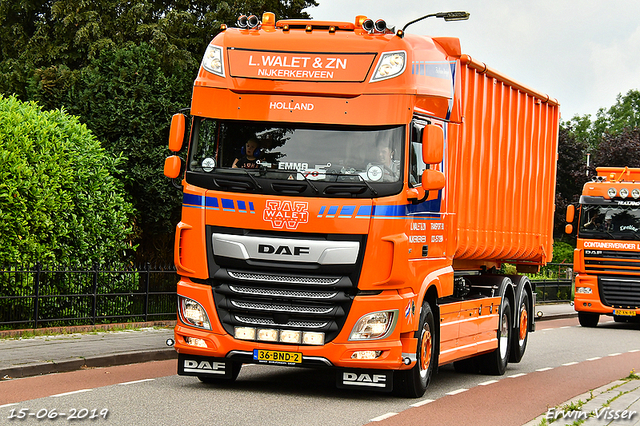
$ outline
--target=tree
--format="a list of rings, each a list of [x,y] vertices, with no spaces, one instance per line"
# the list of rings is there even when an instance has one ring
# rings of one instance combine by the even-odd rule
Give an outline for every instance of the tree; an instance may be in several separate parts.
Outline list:
[[[46,110],[64,109],[78,116],[97,137],[112,156],[124,152],[126,159],[119,174],[136,208],[136,243],[142,243],[137,257],[146,260],[172,260],[172,233],[180,210],[180,197],[167,180],[161,177],[171,114],[188,105],[193,82],[206,46],[219,31],[222,24],[233,25],[240,14],[253,13],[259,16],[266,11],[273,11],[278,18],[309,18],[303,9],[318,4],[313,0],[255,0],[233,1],[206,0],[195,2],[184,0],[107,0],[99,1],[71,0],[0,0],[0,93],[24,100],[36,100]]]
[[[605,133],[594,155],[594,167],[606,166],[609,167],[622,167],[627,166],[636,168],[640,167],[640,126],[633,128],[626,128],[620,132],[615,134]]]
[[[126,252],[130,250],[131,218],[134,212],[121,184],[114,176],[123,161],[121,157],[109,155],[92,134],[78,119],[60,110],[45,112],[33,102],[24,103],[13,97],[0,97],[0,258],[3,263],[35,262],[78,263],[86,265],[95,262],[118,262],[126,259]]]

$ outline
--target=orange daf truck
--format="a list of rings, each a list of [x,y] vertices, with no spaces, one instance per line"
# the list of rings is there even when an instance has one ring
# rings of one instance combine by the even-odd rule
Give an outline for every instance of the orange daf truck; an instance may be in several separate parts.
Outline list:
[[[579,206],[579,223],[577,231],[577,245],[574,254],[574,270],[575,274],[574,289],[574,306],[578,314],[580,324],[585,327],[597,327],[600,314],[611,315],[617,321],[626,322],[636,320],[640,312],[640,169],[623,167],[599,167],[595,177],[584,185]],[[575,215],[575,207],[571,205],[567,210],[567,233],[572,233]]]
[[[525,351],[529,332],[534,330],[535,291],[526,276],[499,274],[503,262],[515,263],[519,271],[532,272],[551,260],[559,108],[557,100],[522,85],[461,52],[459,39],[418,36],[386,28],[384,21],[358,16],[352,21],[278,20],[270,12],[261,17],[240,17],[236,28],[224,28],[208,45],[194,86],[189,121],[182,113],[173,116],[169,146],[177,153],[188,140],[186,161],[174,154],[165,161],[165,176],[181,179],[183,194],[182,218],[177,226],[174,255],[178,274],[178,322],[175,328],[175,348],[179,355],[178,372],[208,383],[236,379],[243,363],[334,369],[338,388],[390,391],[410,397],[422,396],[436,367],[453,362],[457,370],[503,374],[508,362],[519,362]],[[427,15],[452,21],[468,17],[464,11]]]

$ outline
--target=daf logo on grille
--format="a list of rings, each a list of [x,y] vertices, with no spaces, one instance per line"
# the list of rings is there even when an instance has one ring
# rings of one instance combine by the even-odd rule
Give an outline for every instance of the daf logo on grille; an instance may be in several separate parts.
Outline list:
[[[258,244],[258,253],[264,254],[285,255],[290,255],[295,256],[306,255],[310,253],[310,247],[300,247],[296,246],[292,247],[285,245],[274,246],[267,244]]]
[[[585,250],[585,255],[601,255],[602,253],[602,251],[600,250]]]

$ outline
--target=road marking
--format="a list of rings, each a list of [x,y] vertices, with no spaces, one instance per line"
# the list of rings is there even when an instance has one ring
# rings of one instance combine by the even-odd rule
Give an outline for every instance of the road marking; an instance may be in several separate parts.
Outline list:
[[[390,412],[385,414],[370,420],[371,421],[381,421],[394,416],[398,414],[399,413],[397,413]]]
[[[602,359],[602,357],[595,357],[587,359],[587,361],[592,361]]]
[[[544,367],[546,368],[541,368],[536,370],[537,372],[541,372],[551,370],[554,368],[552,367]]]
[[[119,383],[119,385],[127,385],[144,382],[150,381],[154,381],[156,379],[144,379],[140,380],[132,381],[129,382]]]
[[[637,350],[631,350],[628,352],[632,353],[639,352],[640,350],[636,349]]]
[[[559,327],[559,329],[563,329],[572,328],[572,326],[561,326],[563,327]]]
[[[525,373],[520,373],[513,375],[507,377],[510,378],[515,378],[519,377],[524,376],[527,374]]]
[[[434,402],[434,400],[430,399],[425,399],[427,400],[420,401],[416,403],[410,405],[410,406],[415,407],[417,407],[425,405],[429,403]]]
[[[10,404],[0,405],[0,408],[2,408],[18,405],[18,403],[8,403]]]
[[[92,389],[84,389],[80,390],[69,392],[53,395],[50,396],[52,397],[60,397],[74,394],[92,391]]]
[[[569,366],[574,365],[579,363],[577,362],[568,362],[570,363],[561,364],[564,366]]]
[[[447,393],[447,395],[455,395],[466,391],[469,389],[466,389],[463,388],[453,391]]]
[[[614,354],[610,354],[607,356],[612,357],[617,356],[622,354],[620,353],[612,353]]]
[[[497,380],[492,380],[484,382],[478,384],[478,385],[483,386],[485,386],[491,384],[496,383],[499,381]]]

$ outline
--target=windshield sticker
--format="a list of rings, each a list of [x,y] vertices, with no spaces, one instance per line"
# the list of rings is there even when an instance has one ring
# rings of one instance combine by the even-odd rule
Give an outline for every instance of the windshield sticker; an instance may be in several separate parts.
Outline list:
[[[263,214],[263,220],[271,223],[272,227],[276,229],[280,229],[285,228],[289,230],[296,230],[300,224],[308,223],[309,216],[308,207],[308,202],[290,201],[267,200]]]

